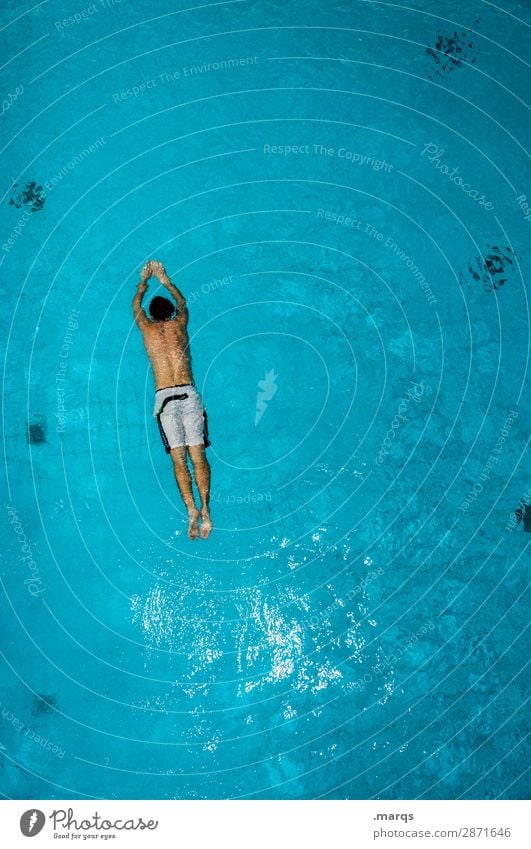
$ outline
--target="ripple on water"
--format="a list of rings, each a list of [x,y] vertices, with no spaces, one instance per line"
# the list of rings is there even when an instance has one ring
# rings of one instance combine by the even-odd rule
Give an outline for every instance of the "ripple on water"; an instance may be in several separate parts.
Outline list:
[[[186,588],[179,592],[162,585],[155,585],[144,596],[136,595],[131,600],[133,622],[141,629],[147,647],[178,652],[186,661],[181,683],[184,694],[192,699],[205,685],[197,679],[203,675],[211,680],[213,673],[218,681],[236,681],[236,695],[243,696],[255,690],[286,683],[294,690],[316,693],[342,679],[343,674],[332,659],[322,657],[316,649],[316,630],[308,626],[309,603],[307,596],[298,596],[292,588],[272,595],[256,588],[240,590],[230,596],[204,593]]]

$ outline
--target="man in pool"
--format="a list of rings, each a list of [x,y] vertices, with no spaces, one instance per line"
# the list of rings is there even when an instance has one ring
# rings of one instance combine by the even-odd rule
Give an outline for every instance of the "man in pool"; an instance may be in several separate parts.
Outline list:
[[[188,310],[184,296],[170,280],[161,262],[151,261],[144,266],[133,303],[135,321],[142,333],[145,348],[153,369],[156,388],[154,415],[157,419],[161,437],[167,453],[171,454],[176,481],[189,516],[189,539],[207,538],[213,528],[209,508],[210,480],[210,468],[204,449],[209,445],[207,429],[206,413],[193,381],[188,331]],[[177,307],[165,297],[155,296],[149,306],[150,321],[142,307],[142,300],[148,288],[147,280],[154,275],[175,299]],[[197,509],[194,498],[188,456],[191,460],[202,509]]]

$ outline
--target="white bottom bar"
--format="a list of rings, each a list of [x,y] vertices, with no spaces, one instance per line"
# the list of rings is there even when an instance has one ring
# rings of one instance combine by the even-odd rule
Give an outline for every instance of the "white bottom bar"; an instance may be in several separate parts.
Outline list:
[[[5,848],[86,845],[126,847],[171,847],[187,849],[209,849],[220,846],[235,849],[346,849],[372,847],[436,847],[452,849],[481,846],[493,849],[524,849],[531,845],[525,816],[528,804],[523,801],[262,801],[11,801],[0,802],[0,820],[2,843]],[[28,842],[34,835],[36,844]]]

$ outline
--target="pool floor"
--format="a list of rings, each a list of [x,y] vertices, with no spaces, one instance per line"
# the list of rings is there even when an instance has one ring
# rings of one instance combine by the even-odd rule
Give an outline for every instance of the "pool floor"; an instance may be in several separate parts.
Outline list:
[[[528,156],[529,4],[421,0],[404,2],[235,0],[198,4],[98,0],[90,6],[53,0],[33,6],[8,0],[0,11],[4,51],[2,243],[4,519],[1,573],[0,791],[5,799],[77,799],[472,799],[527,798],[529,787],[526,756],[528,580],[531,507],[529,464],[529,238],[531,215]],[[141,267],[160,258],[187,298],[195,381],[209,413],[213,532],[208,541],[188,541],[185,512],[152,414],[154,383],[130,306]]]

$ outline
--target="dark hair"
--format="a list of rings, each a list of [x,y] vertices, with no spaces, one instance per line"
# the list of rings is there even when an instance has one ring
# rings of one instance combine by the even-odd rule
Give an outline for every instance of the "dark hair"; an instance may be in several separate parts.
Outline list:
[[[152,318],[157,321],[162,321],[172,318],[174,311],[174,304],[166,298],[157,296],[151,300],[149,307],[149,312]]]

